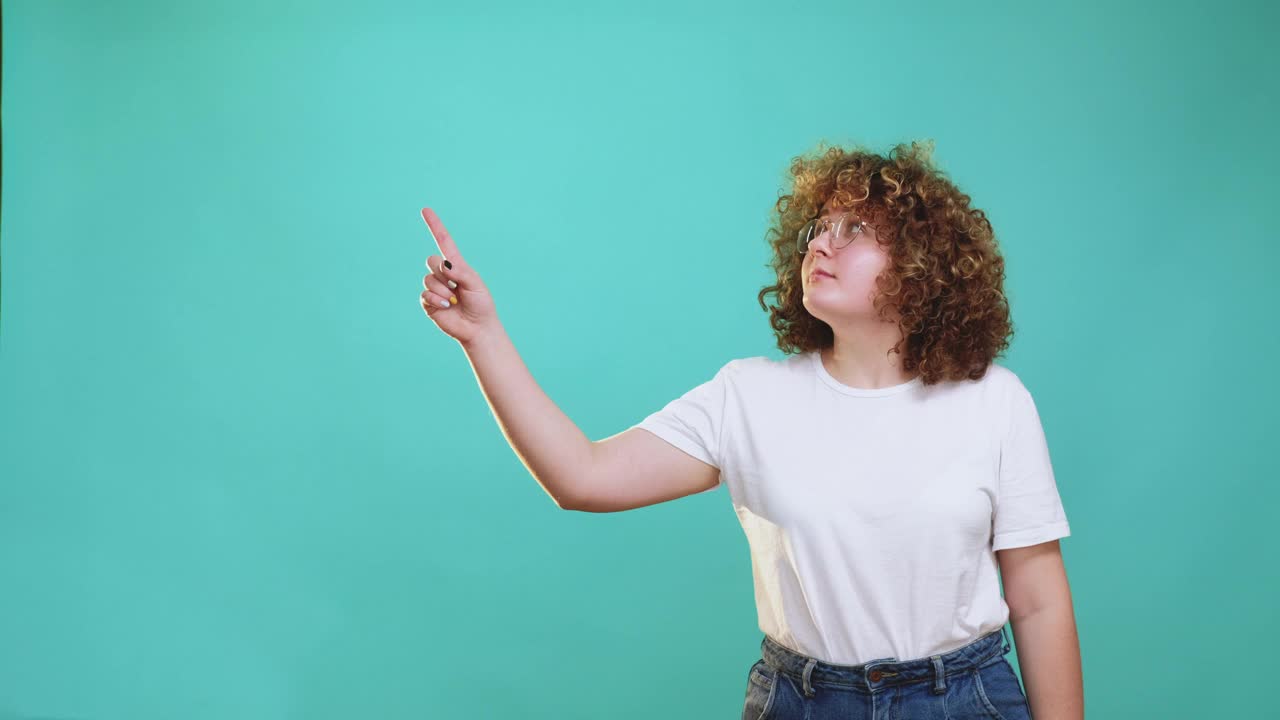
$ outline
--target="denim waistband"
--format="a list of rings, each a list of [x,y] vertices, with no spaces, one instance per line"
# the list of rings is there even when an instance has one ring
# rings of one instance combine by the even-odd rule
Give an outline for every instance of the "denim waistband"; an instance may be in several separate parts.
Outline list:
[[[783,672],[802,684],[806,695],[812,695],[811,684],[817,682],[867,691],[927,680],[934,682],[934,692],[945,692],[945,677],[977,668],[993,657],[1007,653],[1010,648],[1003,624],[998,630],[994,630],[963,646],[948,652],[918,659],[900,660],[891,657],[873,660],[859,665],[844,665],[828,663],[796,652],[779,644],[766,634],[762,640],[761,647],[762,660],[771,668]]]

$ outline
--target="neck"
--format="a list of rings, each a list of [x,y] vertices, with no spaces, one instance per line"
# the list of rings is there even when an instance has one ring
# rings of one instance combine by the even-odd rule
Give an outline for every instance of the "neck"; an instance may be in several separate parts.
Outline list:
[[[856,333],[846,332],[836,332],[834,346],[821,350],[821,358],[828,373],[838,381],[852,387],[868,389],[877,389],[905,383],[917,376],[919,372],[905,372],[901,366],[901,354],[888,352],[901,338],[901,332],[895,323],[873,320],[872,324],[859,329]]]

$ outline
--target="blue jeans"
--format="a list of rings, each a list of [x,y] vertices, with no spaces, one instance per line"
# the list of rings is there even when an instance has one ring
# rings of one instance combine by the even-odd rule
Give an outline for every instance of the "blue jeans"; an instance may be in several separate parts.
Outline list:
[[[1030,720],[1030,709],[1019,679],[1005,656],[1011,649],[1003,626],[964,646],[944,654],[914,660],[878,659],[856,666],[831,664],[785,649],[766,634],[761,645],[761,658],[750,667],[742,720],[886,720],[890,718],[908,720]]]

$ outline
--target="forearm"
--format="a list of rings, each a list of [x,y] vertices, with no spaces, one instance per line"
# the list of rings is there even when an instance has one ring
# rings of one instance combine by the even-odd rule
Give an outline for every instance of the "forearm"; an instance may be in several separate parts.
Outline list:
[[[533,378],[504,329],[499,325],[491,332],[478,337],[463,346],[483,393],[508,443],[535,479],[560,507],[572,502],[574,481],[585,472],[592,454],[592,443],[543,391]]]
[[[1083,716],[1083,692],[1080,650],[1072,605],[1068,603],[1042,608],[1025,616],[1011,620],[1018,660],[1033,720],[1081,720]]]

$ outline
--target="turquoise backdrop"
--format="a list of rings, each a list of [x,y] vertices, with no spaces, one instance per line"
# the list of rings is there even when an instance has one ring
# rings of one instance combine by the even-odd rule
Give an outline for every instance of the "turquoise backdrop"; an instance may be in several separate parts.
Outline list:
[[[769,279],[764,228],[790,159],[824,140],[873,146],[934,139],[938,164],[989,213],[1004,251],[1017,338],[1005,360],[1036,396],[1073,534],[1061,542],[1076,603],[1090,718],[1259,717],[1273,708],[1271,655],[1280,641],[1276,529],[1277,279],[1277,77],[1275,3],[732,3],[112,2],[28,1],[3,4],[3,178],[0,355],[0,719],[737,718],[759,643],[747,546],[725,490],[628,512],[598,515],[559,511],[510,450],[458,345],[435,328],[418,303],[425,258],[437,250],[418,212],[432,206],[495,294],[503,321],[539,385],[594,440],[622,431],[739,356],[780,356],[755,294]]]

